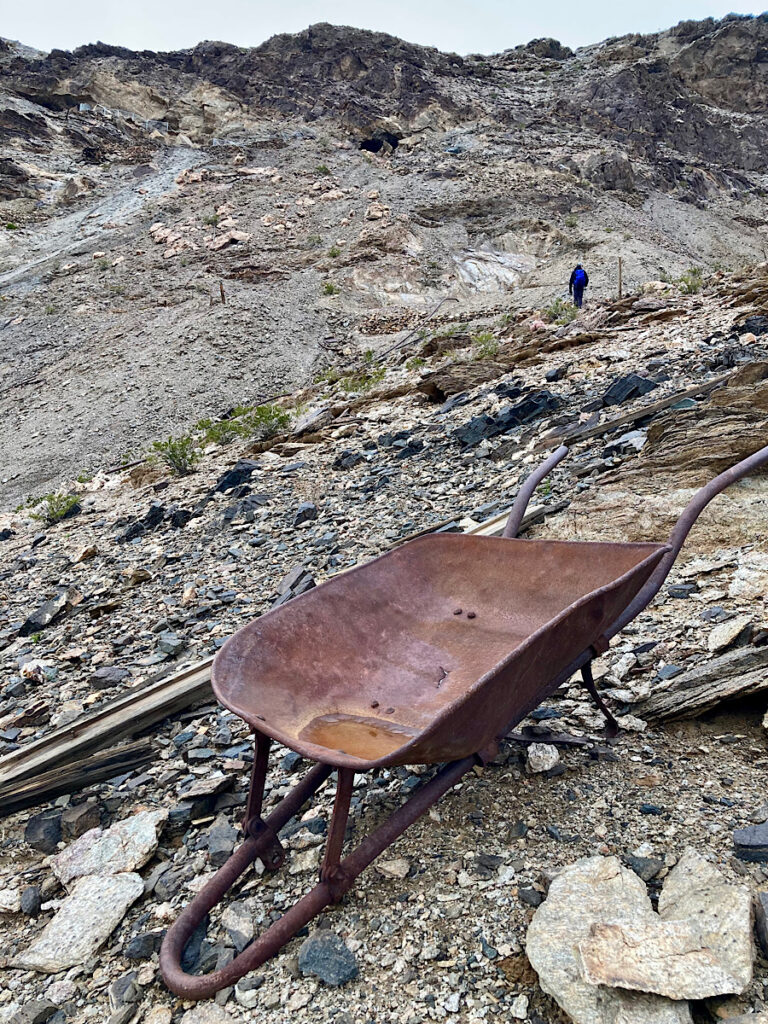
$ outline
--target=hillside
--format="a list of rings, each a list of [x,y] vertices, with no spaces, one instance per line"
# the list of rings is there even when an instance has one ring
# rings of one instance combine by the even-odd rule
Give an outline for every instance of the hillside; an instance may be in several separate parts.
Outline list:
[[[304,384],[345,351],[383,350],[445,297],[458,323],[498,310],[546,306],[563,293],[574,261],[588,264],[595,299],[617,294],[617,257],[622,256],[625,291],[654,278],[675,279],[693,266],[727,269],[765,258],[766,20],[736,17],[685,24],[655,36],[614,39],[573,53],[549,39],[488,57],[447,55],[370,32],[319,25],[295,36],[278,36],[252,51],[213,42],[179,53],[136,53],[100,44],[44,55],[7,42],[0,58],[0,220],[0,286],[4,348],[0,371],[0,484],[6,508],[75,474],[142,453],[149,442],[233,407]]]

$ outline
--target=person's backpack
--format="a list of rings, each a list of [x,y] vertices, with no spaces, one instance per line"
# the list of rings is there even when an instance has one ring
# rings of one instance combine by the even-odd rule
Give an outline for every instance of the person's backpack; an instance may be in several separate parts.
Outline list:
[[[574,271],[573,283],[575,287],[584,287],[586,283],[587,279],[586,273],[583,269],[579,268]]]

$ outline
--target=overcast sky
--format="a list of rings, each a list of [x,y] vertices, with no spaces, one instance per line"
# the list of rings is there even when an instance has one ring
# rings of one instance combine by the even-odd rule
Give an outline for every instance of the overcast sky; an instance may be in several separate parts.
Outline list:
[[[222,40],[244,46],[257,45],[276,33],[298,31],[320,21],[385,31],[411,41],[458,53],[497,52],[542,36],[552,36],[573,47],[631,32],[650,32],[665,28],[683,19],[720,17],[734,9],[714,0],[554,0],[393,0],[269,0],[42,0],[5,4],[0,30],[4,36],[46,50],[56,47],[66,49],[97,40],[138,49],[168,50],[189,47],[202,40]],[[741,2],[738,13],[761,13],[762,6]]]

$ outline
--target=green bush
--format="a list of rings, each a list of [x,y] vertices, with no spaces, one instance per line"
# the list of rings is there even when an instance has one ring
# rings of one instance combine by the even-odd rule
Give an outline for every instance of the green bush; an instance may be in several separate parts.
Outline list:
[[[218,214],[214,213],[203,216],[203,223],[208,226],[214,226],[218,225],[220,219]]]
[[[226,419],[216,421],[209,419],[202,419],[194,426],[195,432],[202,433],[205,443],[226,444],[236,438],[246,438],[258,440],[264,440],[274,436],[286,427],[290,421],[290,414],[277,405],[265,404],[255,407],[242,405],[235,407]]]
[[[328,256],[332,258],[337,258],[341,253],[340,248],[336,246],[332,246],[328,251]]]
[[[474,348],[474,356],[478,359],[491,359],[497,355],[500,347],[500,343],[491,332],[481,332],[471,338]]]
[[[677,281],[678,288],[684,294],[695,294],[701,291],[703,284],[703,270],[699,267],[691,267],[685,271]]]
[[[79,500],[77,496],[60,492],[53,492],[42,496],[28,499],[25,505],[19,506],[18,511],[25,509],[35,509],[30,514],[31,518],[41,521],[50,526],[80,511]]]
[[[547,307],[543,311],[543,316],[550,321],[559,325],[564,325],[573,321],[578,315],[578,308],[570,302],[558,297]]]
[[[421,368],[426,365],[426,359],[419,356],[412,356],[405,363],[406,369],[413,371]]]
[[[195,442],[191,436],[186,435],[176,438],[170,437],[165,441],[154,441],[151,448],[156,453],[154,457],[163,463],[177,476],[183,476],[190,473],[199,457]]]
[[[339,379],[338,385],[343,391],[350,392],[366,392],[382,381],[386,373],[386,367],[381,367],[370,371],[360,370],[352,373]]]
[[[565,219],[565,223],[566,227],[571,228],[575,228],[578,223],[577,217],[573,214],[569,214]]]
[[[331,175],[331,171],[325,164],[321,164],[316,167],[316,173],[319,175],[326,176]]]
[[[12,231],[17,230],[20,228],[19,227],[16,223],[12,222],[7,222],[5,226],[7,231]]]
[[[324,294],[329,296],[339,294],[341,290],[339,286],[330,281],[326,281],[323,285],[322,290]]]

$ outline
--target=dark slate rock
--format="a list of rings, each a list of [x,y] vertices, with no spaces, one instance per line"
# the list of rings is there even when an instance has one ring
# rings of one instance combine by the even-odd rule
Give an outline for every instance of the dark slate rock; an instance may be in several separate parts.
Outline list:
[[[646,857],[640,857],[627,854],[623,859],[625,864],[637,875],[645,882],[648,882],[657,876],[664,866],[664,862],[658,858]]]
[[[550,370],[545,374],[545,378],[548,383],[557,382],[565,378],[569,369],[568,365],[563,365],[561,366]]]
[[[613,382],[603,396],[603,401],[606,406],[612,406],[646,394],[658,386],[654,381],[641,377],[637,374],[631,373]]]
[[[685,670],[681,667],[672,664],[668,664],[659,669],[657,675],[659,679],[664,680],[671,679],[680,674]]]
[[[57,1011],[58,1007],[52,1002],[46,999],[34,999],[23,1006],[13,1018],[14,1024],[44,1024],[51,1019]]]
[[[340,938],[327,928],[313,931],[303,943],[299,952],[299,968],[303,975],[314,974],[330,986],[340,986],[356,977],[358,972],[358,968],[354,955]]]
[[[118,684],[130,676],[130,670],[116,666],[105,666],[97,669],[89,678],[89,686],[94,689],[105,689],[114,686]]]
[[[211,864],[218,867],[225,863],[233,851],[237,837],[237,832],[232,826],[225,822],[212,824],[208,832],[207,845]]]
[[[310,521],[316,520],[318,516],[318,511],[316,505],[311,502],[302,502],[299,506],[293,520],[293,526],[295,527]]]
[[[225,492],[244,483],[249,480],[253,472],[259,468],[260,464],[254,460],[242,459],[237,462],[233,468],[225,472],[219,479],[214,488],[214,492]]]
[[[639,809],[641,814],[658,816],[663,814],[663,808],[657,805],[645,803],[640,805]]]
[[[346,449],[341,451],[332,464],[332,469],[348,469],[353,467],[364,461],[364,457],[360,453]]]
[[[62,813],[61,821],[62,835],[64,839],[69,840],[76,839],[90,829],[99,827],[101,823],[101,810],[98,803],[85,802],[73,806],[67,807]]]
[[[14,535],[15,537],[14,531],[9,528],[5,528],[7,529],[0,530],[0,542],[10,540]]]
[[[123,955],[129,959],[142,961],[150,958],[154,952],[158,951],[164,935],[163,931],[156,932],[144,932],[132,937],[123,949]]]
[[[130,1024],[136,1013],[136,1007],[132,1003],[121,1007],[107,1019],[106,1024]]]
[[[157,646],[159,651],[174,657],[181,653],[187,647],[187,641],[174,633],[169,631],[164,631],[158,635],[157,642]]]
[[[544,895],[533,887],[520,887],[518,890],[518,895],[521,901],[531,907],[538,907],[543,901]]]
[[[181,961],[181,965],[183,970],[188,973],[194,971],[199,964],[202,948],[209,923],[209,915],[206,914],[191,936],[185,948]]]
[[[65,590],[44,603],[24,621],[19,631],[20,636],[25,637],[40,631],[52,622],[66,607],[69,601],[69,591]]]
[[[127,543],[138,538],[145,533],[145,528],[142,523],[138,521],[131,523],[120,533],[115,538],[118,543]]]
[[[517,405],[503,410],[495,416],[484,414],[474,417],[465,425],[456,429],[453,434],[464,447],[474,446],[484,439],[489,439],[531,422],[543,415],[562,406],[562,400],[547,390],[540,390],[527,396]]]
[[[34,849],[46,854],[55,853],[57,845],[62,839],[62,810],[45,810],[30,817],[25,828],[24,841]]]
[[[768,892],[757,892],[754,897],[755,919],[755,927],[756,933],[760,947],[764,955],[768,957]]]
[[[751,862],[768,862],[768,823],[748,826],[733,832],[733,839],[736,856],[743,860]]]
[[[116,1010],[122,1006],[134,1004],[139,1001],[142,995],[142,989],[137,980],[137,971],[131,971],[114,980],[109,986],[108,993],[110,1008]]]
[[[293,772],[299,767],[302,762],[302,756],[290,750],[282,759],[280,763],[280,766],[283,771]]]
[[[24,888],[21,894],[20,902],[21,904],[21,911],[25,914],[31,917],[37,917],[40,912],[42,900],[40,887],[36,885],[32,885]]]
[[[151,530],[161,524],[165,517],[166,511],[165,506],[159,502],[152,502],[149,509],[143,518],[142,523],[146,530]]]

